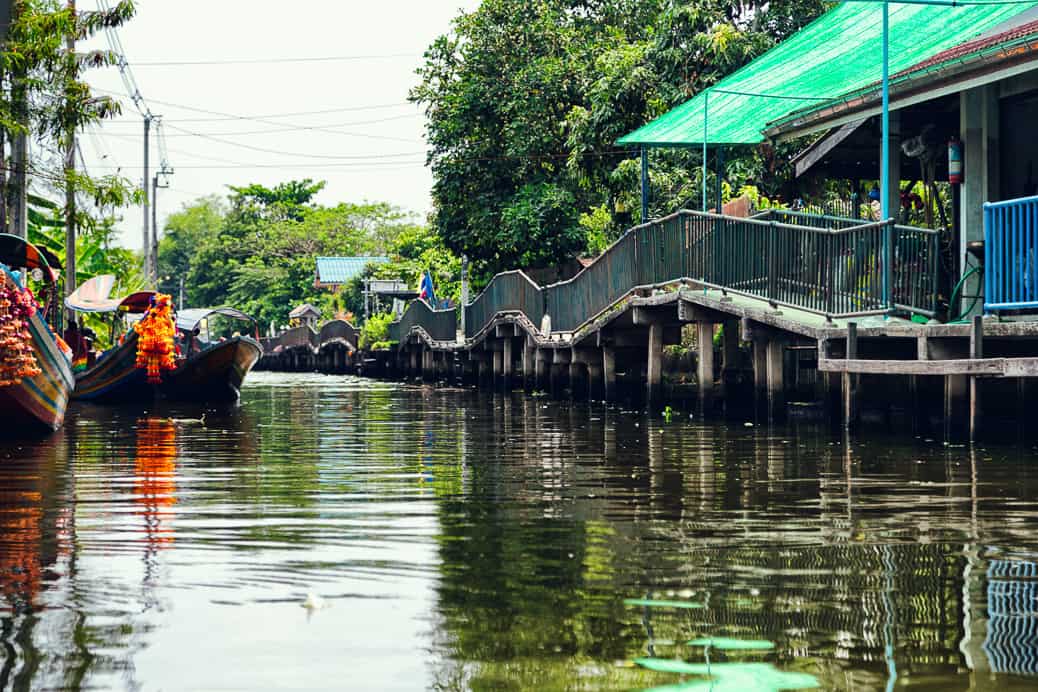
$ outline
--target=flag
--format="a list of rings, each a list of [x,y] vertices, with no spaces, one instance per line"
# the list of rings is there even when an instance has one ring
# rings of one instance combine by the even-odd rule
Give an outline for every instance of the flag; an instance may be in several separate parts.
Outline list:
[[[436,306],[436,300],[432,278],[428,270],[423,272],[419,287],[420,297],[431,305]]]

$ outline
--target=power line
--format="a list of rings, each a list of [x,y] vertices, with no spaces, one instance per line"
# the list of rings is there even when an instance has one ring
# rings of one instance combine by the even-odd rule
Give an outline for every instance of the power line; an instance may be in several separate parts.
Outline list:
[[[164,136],[168,138],[196,137],[202,134],[209,136],[239,136],[260,135],[299,131],[312,131],[316,127],[323,127],[322,133],[340,134],[347,136],[353,135],[355,133],[341,132],[321,126],[309,125],[289,125],[289,126],[258,130],[209,132],[199,133],[169,133]],[[421,113],[410,113],[402,115],[394,116],[373,120],[338,123],[333,126],[337,127],[376,124],[418,117]],[[106,133],[110,136],[124,138],[134,138],[138,135],[127,133]],[[175,119],[173,121],[178,123],[190,121]],[[115,123],[119,124],[131,124],[129,123]]]
[[[136,67],[196,66],[219,65],[242,65],[321,62],[376,60],[421,57],[417,53],[394,53],[388,54],[337,56],[324,56],[273,58],[221,59],[201,60],[169,61],[146,61],[131,63]]]
[[[274,126],[280,126],[284,124],[253,116],[243,116],[224,112],[205,109],[162,101],[154,100],[155,103],[185,110],[220,116],[230,119],[243,120],[248,120]],[[421,144],[416,140],[403,138],[362,133],[350,132],[322,126],[299,126],[299,130],[308,130],[316,132],[325,132],[370,139],[394,141],[416,144]],[[201,137],[212,138],[211,136],[200,133],[196,133],[171,126],[172,127],[186,133]],[[105,92],[108,90],[97,89],[97,91]]]
[[[173,125],[169,125],[170,129],[227,145],[263,153],[319,159],[357,159],[372,158],[372,156],[364,155],[345,155],[311,154],[296,152],[290,152],[251,145],[210,135],[190,131]],[[415,152],[406,152],[376,155],[380,158],[410,156],[425,154],[424,150]]]

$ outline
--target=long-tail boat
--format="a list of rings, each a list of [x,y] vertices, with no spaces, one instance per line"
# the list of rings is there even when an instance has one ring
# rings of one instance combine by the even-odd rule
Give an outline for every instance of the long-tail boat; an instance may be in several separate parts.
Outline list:
[[[177,315],[176,326],[181,338],[182,358],[178,359],[174,370],[163,375],[159,390],[164,397],[175,400],[203,402],[236,402],[239,398],[241,386],[246,376],[262,355],[262,347],[256,339],[239,334],[213,341],[208,328],[208,318],[218,315],[246,322],[255,327],[255,321],[245,313],[231,307],[183,309]],[[204,339],[201,328],[204,324],[206,328]]]
[[[62,266],[54,254],[14,235],[0,234],[0,435],[8,436],[54,431],[62,425],[67,405],[74,383],[71,367],[71,351],[47,324],[47,315],[54,316],[57,299],[56,274]],[[38,303],[29,289],[27,278],[20,270],[27,271],[42,284],[41,294],[48,294]]]
[[[114,347],[99,354],[86,363],[86,367],[75,375],[76,385],[73,395],[73,399],[112,403],[150,402],[154,397],[154,387],[147,382],[145,371],[137,367],[138,334],[130,329]],[[111,314],[112,318],[112,341],[116,340],[117,332],[125,330],[124,317],[140,315],[147,311],[155,291],[139,291],[120,299],[109,299],[107,295],[114,277],[106,275],[89,280],[65,300],[66,307],[78,312]]]

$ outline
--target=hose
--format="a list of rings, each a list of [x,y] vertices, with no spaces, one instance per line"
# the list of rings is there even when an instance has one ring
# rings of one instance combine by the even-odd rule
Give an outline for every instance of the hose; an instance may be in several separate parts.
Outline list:
[[[968,279],[975,274],[983,276],[983,270],[982,266],[973,266],[963,275],[953,289],[949,305],[950,307],[955,305],[960,293]],[[976,306],[978,301],[981,297],[980,293],[969,296],[962,296],[966,298],[972,298],[972,302],[969,307],[962,311],[953,319],[948,323],[960,323],[964,320],[965,316],[970,314]]]

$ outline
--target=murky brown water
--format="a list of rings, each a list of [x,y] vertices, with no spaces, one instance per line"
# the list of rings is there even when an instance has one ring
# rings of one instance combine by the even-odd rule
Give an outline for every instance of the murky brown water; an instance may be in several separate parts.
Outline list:
[[[700,424],[679,413],[669,423],[626,411],[524,396],[412,387],[349,378],[258,373],[250,378],[239,410],[208,414],[205,427],[191,421],[201,410],[167,409],[147,415],[127,409],[74,408],[63,431],[42,443],[0,444],[0,689],[640,689],[691,682],[681,689],[774,689],[775,674],[808,673],[825,689],[1032,689],[1038,687],[1038,458],[1032,447],[952,448],[913,437],[844,439],[823,428]],[[712,663],[771,663],[771,677],[754,675],[768,666],[731,667],[752,674],[718,679],[650,671],[630,663],[641,656],[703,663],[704,649],[685,643],[694,637],[724,637],[773,641],[770,651],[711,651]],[[695,609],[624,604],[627,598],[704,605]]]

